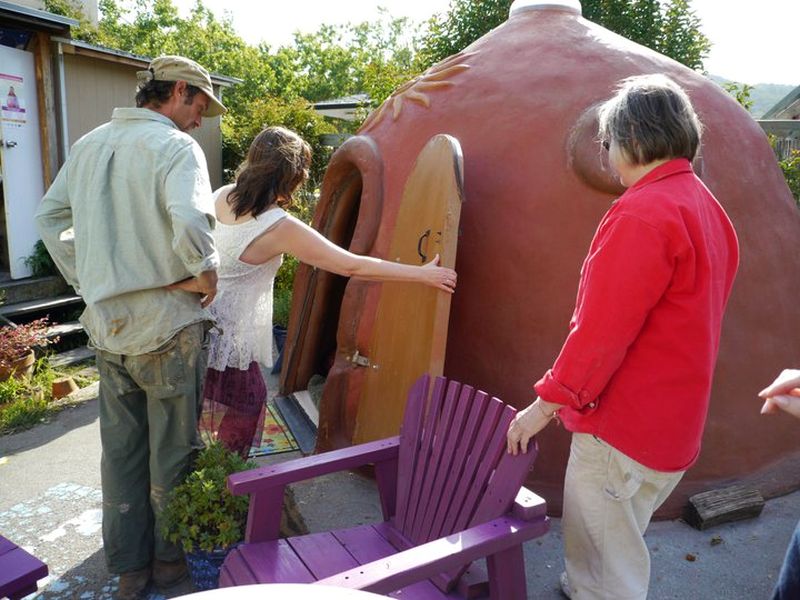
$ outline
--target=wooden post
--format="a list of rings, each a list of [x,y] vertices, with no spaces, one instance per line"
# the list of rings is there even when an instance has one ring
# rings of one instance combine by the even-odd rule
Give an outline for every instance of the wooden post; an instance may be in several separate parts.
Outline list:
[[[58,164],[57,151],[58,147],[57,138],[56,116],[53,80],[52,57],[49,34],[38,31],[35,35],[32,50],[34,55],[34,59],[40,130],[43,183],[46,190],[52,182]]]
[[[684,520],[697,529],[704,530],[715,525],[733,521],[751,518],[760,515],[765,503],[761,493],[757,490],[738,485],[726,488],[699,493],[691,497],[684,513]]]

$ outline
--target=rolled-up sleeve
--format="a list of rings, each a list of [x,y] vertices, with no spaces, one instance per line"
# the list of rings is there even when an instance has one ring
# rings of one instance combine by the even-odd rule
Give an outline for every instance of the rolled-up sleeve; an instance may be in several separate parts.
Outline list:
[[[69,285],[79,291],[79,282],[77,277],[74,238],[70,229],[73,225],[73,215],[68,190],[68,162],[62,168],[42,200],[35,216],[36,225],[41,238],[56,265]]]
[[[199,146],[193,142],[180,149],[173,157],[165,179],[166,207],[171,220],[173,232],[172,248],[191,274],[196,275],[202,272],[216,269],[219,265],[219,257],[215,248],[212,232],[215,222],[212,197],[205,158]]]
[[[653,226],[635,217],[624,214],[602,223],[583,268],[576,306],[568,336],[553,367],[534,386],[537,394],[545,400],[579,409],[594,401],[620,366],[629,348],[635,341],[650,312],[665,292],[673,274],[674,264],[667,238]]]

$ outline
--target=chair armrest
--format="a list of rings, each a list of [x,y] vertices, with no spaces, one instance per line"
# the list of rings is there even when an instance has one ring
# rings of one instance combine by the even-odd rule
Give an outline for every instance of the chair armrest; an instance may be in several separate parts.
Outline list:
[[[245,543],[255,543],[278,539],[281,515],[285,488],[287,484],[372,463],[376,464],[376,473],[383,473],[386,477],[396,471],[399,448],[399,436],[289,461],[276,465],[262,467],[230,475],[227,481],[228,490],[235,495],[250,494],[250,498],[245,535]],[[385,513],[393,511],[392,500],[381,490],[381,502]]]
[[[383,462],[398,458],[399,436],[394,437],[288,461],[280,464],[261,467],[230,475],[227,482],[228,490],[235,495],[250,494],[335,472],[358,467],[373,463]]]
[[[507,515],[462,531],[366,564],[318,581],[317,584],[364,590],[379,594],[386,594],[461,566],[483,557],[488,556],[515,546],[546,533],[549,528],[549,521],[546,515],[530,522]]]

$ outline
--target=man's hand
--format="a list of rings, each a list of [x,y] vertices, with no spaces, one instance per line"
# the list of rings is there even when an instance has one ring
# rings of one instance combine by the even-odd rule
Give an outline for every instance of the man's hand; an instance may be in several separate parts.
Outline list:
[[[515,455],[527,452],[529,440],[547,425],[561,406],[557,404],[547,402],[538,397],[535,402],[519,412],[511,423],[507,435],[507,449],[510,454]]]
[[[796,417],[800,418],[800,370],[792,369],[784,369],[773,383],[759,393],[759,397],[765,400],[761,410],[761,414],[774,414],[782,410]]]
[[[216,294],[217,288],[217,275],[215,270],[201,272],[197,277],[192,277],[167,286],[167,289],[173,290],[177,289],[201,295],[201,305],[204,309],[212,302]]]
[[[217,292],[217,279],[218,281],[216,270],[202,271],[197,277],[197,281],[199,292],[202,296],[201,305],[204,308],[213,302]]]

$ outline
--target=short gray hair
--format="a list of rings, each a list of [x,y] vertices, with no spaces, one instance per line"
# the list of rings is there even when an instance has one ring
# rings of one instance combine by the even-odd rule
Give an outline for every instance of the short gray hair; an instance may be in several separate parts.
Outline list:
[[[599,111],[599,137],[602,142],[615,142],[629,161],[638,165],[648,164],[656,160],[678,158],[694,159],[700,144],[702,126],[685,91],[672,80],[664,75],[655,74],[631,77],[621,81],[616,94],[601,105]]]

